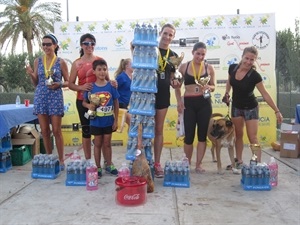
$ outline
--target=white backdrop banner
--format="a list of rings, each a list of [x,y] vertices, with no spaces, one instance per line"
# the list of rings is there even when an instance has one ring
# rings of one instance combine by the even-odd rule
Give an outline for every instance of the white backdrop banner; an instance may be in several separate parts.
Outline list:
[[[213,111],[227,114],[228,110],[225,104],[221,102],[222,97],[225,91],[225,85],[228,75],[227,73],[229,65],[240,61],[243,49],[248,46],[256,46],[259,52],[259,56],[256,62],[257,71],[262,75],[264,84],[272,97],[276,101],[275,55],[276,49],[275,14],[240,14],[238,15],[220,15],[203,17],[199,16],[188,18],[161,18],[130,20],[106,21],[78,22],[63,22],[55,23],[55,34],[59,41],[60,49],[59,56],[67,60],[70,68],[72,62],[79,57],[80,45],[79,41],[81,36],[86,33],[90,33],[94,35],[96,40],[95,54],[102,57],[108,62],[110,75],[111,79],[114,79],[113,75],[119,63],[122,58],[131,58],[130,43],[133,39],[134,33],[134,28],[136,24],[147,24],[156,25],[160,28],[166,23],[172,23],[176,28],[176,35],[171,45],[171,49],[178,53],[185,52],[184,62],[192,59],[192,48],[195,43],[200,41],[205,43],[208,49],[206,57],[207,61],[214,66],[217,80],[216,89],[214,93],[212,93]],[[273,111],[265,103],[259,93],[255,92],[260,103],[259,136],[261,144],[269,144],[276,139],[276,119]],[[165,146],[182,146],[182,140],[176,139],[176,126],[177,120],[176,101],[173,93],[170,107],[165,122]],[[113,138],[121,139],[126,142],[127,136],[126,132],[122,136],[114,135]],[[67,118],[68,113],[74,114],[74,112],[65,112],[66,114],[65,123],[68,123]],[[247,138],[244,143],[248,143]]]

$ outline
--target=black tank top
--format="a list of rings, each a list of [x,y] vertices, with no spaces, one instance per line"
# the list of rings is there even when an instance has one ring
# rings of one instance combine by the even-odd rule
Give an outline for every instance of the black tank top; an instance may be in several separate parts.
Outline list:
[[[184,85],[196,84],[195,81],[195,80],[194,76],[187,73],[188,68],[191,61],[189,62],[188,62],[184,76]],[[205,72],[204,74],[200,76],[200,78],[205,77],[209,76],[208,75],[207,70],[208,65],[207,63],[203,64],[205,65]]]

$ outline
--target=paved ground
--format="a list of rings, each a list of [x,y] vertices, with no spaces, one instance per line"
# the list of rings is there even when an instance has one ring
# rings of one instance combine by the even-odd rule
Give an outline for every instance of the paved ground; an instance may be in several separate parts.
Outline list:
[[[31,163],[18,167],[14,166],[11,170],[0,174],[0,225],[46,225],[105,224],[129,224],[158,225],[162,224],[175,225],[191,225],[195,224],[212,225],[241,225],[245,224],[288,225],[300,225],[300,187],[299,183],[300,159],[285,159],[279,157],[279,153],[269,149],[264,149],[262,160],[267,163],[271,155],[275,156],[279,165],[279,186],[269,191],[244,191],[240,185],[240,175],[235,175],[230,171],[225,171],[224,175],[217,175],[216,163],[212,162],[209,148],[202,164],[207,171],[203,174],[197,174],[193,171],[194,167],[193,163],[190,177],[191,183],[191,188],[176,188],[163,186],[163,179],[155,179],[155,192],[147,194],[147,203],[141,206],[131,207],[120,206],[115,203],[115,177],[104,175],[100,180],[99,189],[95,191],[87,191],[85,187],[65,186],[66,173],[62,172],[55,180],[31,179]],[[182,155],[182,148],[176,148],[170,149],[164,148],[161,161],[180,159]],[[126,148],[121,146],[114,146],[113,151],[114,163],[118,168],[125,159]],[[222,149],[223,169],[229,162],[229,157],[226,149]],[[71,152],[75,149],[79,149],[79,154],[84,155],[79,146],[65,148],[66,154]],[[245,147],[244,160],[250,160],[251,152]],[[195,161],[195,153],[192,160]],[[67,163],[71,159],[65,159]]]

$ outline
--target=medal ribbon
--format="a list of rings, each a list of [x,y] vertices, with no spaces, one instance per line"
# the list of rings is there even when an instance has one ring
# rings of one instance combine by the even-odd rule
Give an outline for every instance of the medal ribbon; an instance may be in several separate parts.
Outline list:
[[[200,67],[198,74],[196,74],[195,66],[194,65],[194,61],[192,61],[192,66],[193,74],[196,84],[199,84],[198,80],[200,80],[201,73],[203,68],[203,61],[201,62]]]
[[[46,60],[46,56],[44,56],[43,64],[44,68],[45,76],[48,80],[49,75],[48,72],[52,67],[56,58],[56,56],[53,57],[50,64],[48,69],[47,70]]]
[[[160,50],[159,53],[159,57],[158,61],[159,67],[159,71],[161,72],[165,71],[166,66],[167,64],[167,60],[169,56],[169,52],[170,50],[168,47],[167,52],[164,58],[165,58],[165,61],[161,55]]]

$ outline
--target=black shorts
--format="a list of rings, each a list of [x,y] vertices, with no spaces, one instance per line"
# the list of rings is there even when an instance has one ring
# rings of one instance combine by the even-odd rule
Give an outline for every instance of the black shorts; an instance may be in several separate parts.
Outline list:
[[[128,109],[128,105],[124,103],[120,103],[119,101],[119,108],[126,109]]]
[[[159,92],[155,94],[155,108],[158,109],[164,109],[169,107],[170,105],[170,93],[169,91],[165,92],[167,91],[163,92]]]
[[[104,127],[100,127],[90,126],[90,130],[92,135],[99,135],[112,134],[113,130],[112,132],[112,126]]]

